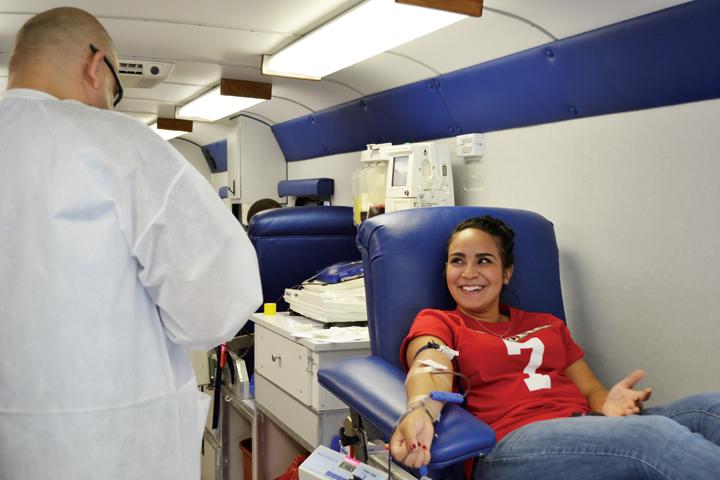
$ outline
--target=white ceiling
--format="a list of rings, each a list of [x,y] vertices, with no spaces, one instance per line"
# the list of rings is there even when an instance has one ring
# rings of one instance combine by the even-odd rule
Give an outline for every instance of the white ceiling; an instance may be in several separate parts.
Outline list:
[[[90,0],[67,2],[44,0],[1,0],[0,5],[0,91],[6,87],[8,55],[15,32],[33,14],[62,5],[80,7],[96,15],[113,36],[120,58],[148,59],[174,63],[175,68],[166,82],[151,89],[128,88],[119,109],[148,123],[158,116],[173,116],[176,107],[219,83],[221,77],[273,82],[273,98],[244,112],[270,124],[282,122],[374,93],[500,57],[545,43],[685,2],[680,0],[485,0],[482,18],[470,18],[338,72],[318,82],[261,76],[261,55],[271,54],[362,0],[208,0],[204,2],[179,2],[175,0]],[[195,132],[184,136],[203,145],[224,137],[225,129],[196,123]],[[382,35],[368,27],[368,35]]]

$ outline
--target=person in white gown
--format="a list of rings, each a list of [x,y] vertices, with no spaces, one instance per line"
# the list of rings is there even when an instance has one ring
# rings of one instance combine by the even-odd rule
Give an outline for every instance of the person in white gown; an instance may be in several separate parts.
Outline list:
[[[0,476],[3,480],[164,479],[198,479],[200,475],[200,446],[210,398],[199,392],[186,350],[210,348],[233,337],[263,300],[255,252],[242,228],[202,176],[175,149],[138,120],[110,110],[123,94],[117,74],[118,59],[110,36],[92,14],[73,8],[57,8],[34,16],[18,31],[10,58],[8,89],[0,100],[0,320]]]

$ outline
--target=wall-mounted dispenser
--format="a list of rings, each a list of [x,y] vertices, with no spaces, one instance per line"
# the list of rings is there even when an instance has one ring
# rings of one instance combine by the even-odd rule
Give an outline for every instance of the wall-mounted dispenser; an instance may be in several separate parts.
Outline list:
[[[461,135],[456,137],[456,156],[463,158],[463,189],[466,191],[482,191],[486,183],[486,171],[485,146],[484,135],[478,133]]]

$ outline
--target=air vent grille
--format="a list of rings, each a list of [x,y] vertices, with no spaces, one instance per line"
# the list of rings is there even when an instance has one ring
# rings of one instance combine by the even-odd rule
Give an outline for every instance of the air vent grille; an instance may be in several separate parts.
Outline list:
[[[129,75],[142,75],[144,70],[144,65],[141,63],[128,63],[120,62],[119,73]]]
[[[128,88],[153,88],[166,80],[174,68],[174,64],[170,63],[154,61],[155,60],[127,59],[120,59],[119,64],[119,72],[120,78],[124,86]]]

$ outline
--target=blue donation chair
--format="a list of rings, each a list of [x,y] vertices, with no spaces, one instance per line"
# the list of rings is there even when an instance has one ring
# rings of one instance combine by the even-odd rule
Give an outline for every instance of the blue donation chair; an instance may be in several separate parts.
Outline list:
[[[355,242],[357,230],[353,223],[352,208],[338,206],[289,207],[266,210],[254,215],[249,224],[248,234],[256,250],[258,258],[263,294],[263,302],[278,303],[278,311],[287,310],[288,306],[282,299],[285,288],[296,286],[329,265],[340,262],[360,260],[360,255]]]
[[[515,271],[510,284],[506,288],[502,301],[525,310],[549,312],[564,320],[564,311],[560,285],[558,252],[553,225],[540,215],[528,211],[479,207],[435,207],[401,211],[374,217],[361,224],[357,239],[364,263],[367,304],[372,356],[346,358],[320,370],[318,376],[320,384],[336,395],[354,411],[354,421],[361,417],[372,424],[387,441],[398,418],[406,411],[405,376],[401,369],[399,348],[417,313],[424,308],[452,309],[455,305],[448,292],[442,274],[446,257],[447,240],[454,227],[463,220],[475,216],[489,215],[502,219],[515,231]],[[445,477],[453,464],[456,472],[460,462],[490,451],[496,442],[493,430],[457,405],[446,405],[436,431],[438,436],[432,444],[430,469],[435,480]],[[366,455],[361,441],[360,456]]]

